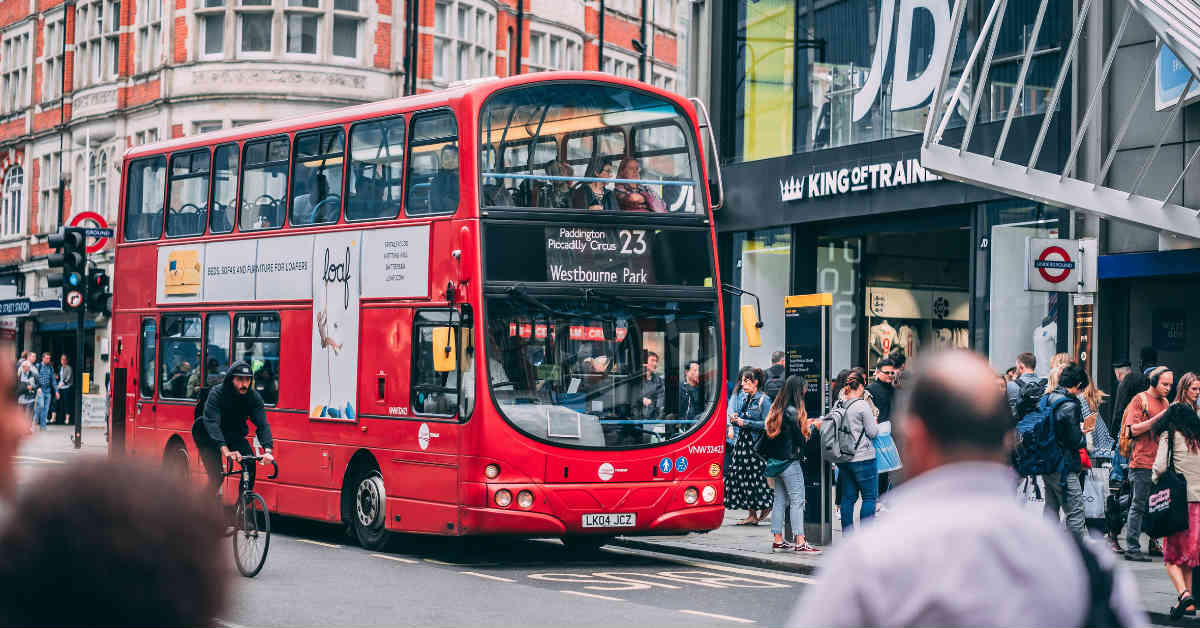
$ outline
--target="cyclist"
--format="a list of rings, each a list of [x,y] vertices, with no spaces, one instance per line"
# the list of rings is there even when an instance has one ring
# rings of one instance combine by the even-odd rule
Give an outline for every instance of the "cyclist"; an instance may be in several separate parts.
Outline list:
[[[210,488],[214,493],[222,483],[222,466],[226,458],[238,461],[244,456],[253,456],[254,452],[247,438],[248,431],[247,420],[255,425],[257,438],[264,448],[263,459],[267,464],[273,462],[273,440],[265,412],[264,402],[253,386],[253,373],[249,364],[244,361],[236,361],[230,368],[223,381],[209,390],[206,397],[199,402],[203,404],[203,413],[197,418],[191,430],[209,479]],[[252,483],[255,475],[255,469],[252,464],[249,470]]]

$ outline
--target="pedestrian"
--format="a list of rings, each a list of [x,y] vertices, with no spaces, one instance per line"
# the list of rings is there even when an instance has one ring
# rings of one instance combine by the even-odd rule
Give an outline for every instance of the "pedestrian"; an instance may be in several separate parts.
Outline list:
[[[15,459],[21,442],[29,433],[30,425],[26,411],[18,402],[19,395],[22,390],[18,390],[19,383],[14,373],[0,368],[0,390],[11,391],[0,396],[0,529],[2,529],[9,509],[9,502],[16,494]],[[5,346],[0,343],[0,351]]]
[[[1113,408],[1113,424],[1118,428],[1128,406],[1136,396],[1149,388],[1148,374],[1150,370],[1159,366],[1157,352],[1152,346],[1145,346],[1140,350],[1139,359],[1139,367],[1131,370],[1120,382],[1115,394]]]
[[[38,393],[38,384],[37,375],[29,361],[25,360],[21,364],[17,377],[18,402],[30,422],[29,433],[33,433],[34,415],[34,408]]]
[[[71,414],[73,411],[73,398],[71,391],[73,384],[73,370],[70,365],[67,354],[60,355],[60,366],[57,389],[58,395],[58,413],[59,421],[65,425],[71,425]]]
[[[771,513],[773,496],[764,474],[765,462],[756,454],[754,446],[757,439],[763,435],[769,404],[767,397],[760,389],[762,381],[762,370],[747,366],[740,370],[738,380],[741,388],[729,406],[727,436],[727,446],[732,448],[732,456],[725,478],[725,508],[736,510],[746,509],[750,514],[736,525],[756,525]]]
[[[874,517],[878,495],[878,475],[876,470],[875,449],[872,441],[878,434],[878,425],[874,408],[864,397],[867,393],[864,376],[860,370],[851,369],[840,392],[840,399],[832,411],[842,414],[845,427],[852,434],[859,434],[856,438],[857,446],[855,456],[848,462],[837,463],[838,479],[841,495],[839,502],[839,511],[843,535],[850,534],[854,525],[854,511],[860,495],[862,499],[859,517],[861,523]]]
[[[1153,467],[1154,482],[1167,470],[1169,461],[1187,482],[1187,505],[1189,528],[1163,538],[1164,566],[1178,594],[1178,602],[1169,610],[1172,620],[1178,620],[1184,615],[1196,615],[1192,593],[1193,569],[1200,567],[1200,419],[1196,413],[1197,397],[1200,397],[1200,381],[1194,373],[1188,372],[1181,377],[1176,399],[1153,429],[1159,443]]]
[[[20,516],[11,517],[0,533],[0,626],[215,626],[229,599],[230,572],[219,510],[183,480],[170,477],[143,463],[124,458],[74,461],[37,477],[13,506]]]
[[[893,382],[897,374],[894,362],[889,358],[884,358],[877,363],[875,373],[876,379],[867,388],[873,403],[878,410],[878,422],[882,433],[890,433],[891,427],[890,423],[895,393]],[[881,496],[890,489],[890,475],[887,471],[879,473],[879,495]]]
[[[1088,471],[1087,481],[1099,489],[1097,493],[1102,506],[1106,504],[1109,491],[1108,483],[1116,448],[1116,442],[1110,432],[1105,420],[1100,416],[1099,409],[1108,395],[1097,387],[1093,379],[1078,396],[1080,403],[1083,420],[1083,431],[1087,444],[1087,450],[1093,469]],[[1117,552],[1122,552],[1117,535],[1119,530],[1111,530],[1103,511],[1100,517],[1088,517],[1086,522],[1089,529],[1098,532],[1106,537],[1111,548]]]
[[[1148,510],[1149,491],[1152,485],[1152,467],[1157,454],[1158,442],[1151,430],[1168,406],[1167,396],[1173,385],[1174,375],[1166,366],[1153,368],[1148,376],[1149,388],[1135,396],[1126,409],[1122,421],[1122,439],[1128,438],[1133,442],[1129,462],[1128,478],[1133,492],[1125,530],[1126,539],[1125,560],[1148,562],[1152,559],[1141,551],[1141,537],[1143,520]]]
[[[47,420],[51,407],[55,403],[57,396],[57,379],[53,370],[51,354],[47,352],[43,354],[40,362],[37,367],[37,374],[38,386],[36,402],[36,415],[41,431],[46,431]]]
[[[833,548],[816,582],[805,589],[787,625],[794,626],[1009,626],[1148,625],[1132,576],[1117,567],[1112,555],[1100,555],[1045,518],[1031,513],[1011,496],[1017,479],[1006,465],[1010,426],[1004,397],[992,383],[993,374],[984,359],[961,349],[922,357],[910,377],[893,419],[905,445],[906,483],[894,490],[890,515]],[[1093,601],[1091,591],[1112,592]]]
[[[786,363],[786,353],[782,351],[776,351],[772,353],[771,360],[772,364],[765,372],[766,379],[762,389],[769,399],[774,400],[783,386],[787,376]]]
[[[1019,421],[1022,414],[1017,410],[1024,392],[1032,393],[1036,386],[1044,386],[1045,382],[1036,376],[1037,359],[1031,352],[1024,352],[1017,356],[1015,367],[1017,375],[1013,381],[1007,385],[1007,400],[1014,418]]]
[[[763,450],[766,459],[766,474],[774,478],[774,498],[772,510],[771,529],[773,537],[772,552],[789,551],[807,555],[819,555],[821,551],[807,543],[803,533],[805,497],[805,484],[802,466],[806,444],[812,434],[804,402],[806,379],[802,376],[790,376],[785,382],[770,408],[765,424],[765,439]],[[785,519],[790,518],[792,530],[796,532],[794,545],[786,542],[783,536]]]
[[[1015,381],[1017,374],[1017,370],[1015,366],[1014,366],[1007,369],[1002,377],[1005,382]]]
[[[1086,443],[1080,427],[1082,422],[1079,396],[1090,382],[1087,373],[1078,365],[1071,363],[1051,371],[1054,388],[1048,392],[1044,403],[1053,413],[1055,439],[1064,456],[1061,471],[1042,475],[1046,491],[1044,510],[1046,516],[1058,522],[1060,508],[1065,515],[1068,529],[1082,539],[1086,534],[1083,487],[1080,475],[1082,468],[1080,450]]]

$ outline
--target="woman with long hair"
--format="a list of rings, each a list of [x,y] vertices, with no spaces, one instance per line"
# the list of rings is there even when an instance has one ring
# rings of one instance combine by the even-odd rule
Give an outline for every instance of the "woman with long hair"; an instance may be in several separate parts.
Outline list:
[[[846,376],[844,386],[838,393],[838,399],[830,414],[840,414],[851,433],[861,434],[854,457],[848,462],[836,463],[839,494],[839,513],[843,535],[849,534],[854,524],[854,508],[861,494],[860,522],[874,517],[878,495],[878,477],[873,440],[878,434],[877,414],[872,404],[865,401],[866,387],[865,375],[861,371],[850,370]],[[818,420],[813,423],[819,429],[822,422]]]
[[[806,381],[803,376],[793,375],[786,380],[769,411],[765,423],[765,450],[767,475],[774,477],[774,501],[772,510],[771,529],[773,537],[772,552],[789,551],[810,555],[821,554],[820,550],[808,544],[803,534],[805,495],[805,486],[802,466],[805,444],[812,434],[804,403]],[[795,545],[789,544],[783,538],[784,519],[789,515],[795,536]]]
[[[1170,609],[1170,616],[1176,621],[1184,615],[1195,615],[1196,611],[1192,595],[1193,569],[1200,567],[1200,418],[1196,413],[1197,401],[1200,396],[1200,378],[1190,372],[1181,377],[1175,402],[1164,413],[1153,429],[1158,438],[1158,450],[1153,466],[1153,476],[1155,480],[1172,465],[1187,481],[1188,517],[1189,527],[1165,538],[1162,542],[1165,568],[1178,593],[1178,603]]]
[[[746,509],[750,514],[737,525],[756,525],[770,514],[774,497],[764,475],[765,462],[754,452],[754,444],[764,431],[770,400],[761,390],[762,379],[761,370],[746,366],[739,371],[738,380],[741,389],[734,397],[729,406],[727,444],[732,441],[732,458],[725,475],[725,508],[737,510]]]

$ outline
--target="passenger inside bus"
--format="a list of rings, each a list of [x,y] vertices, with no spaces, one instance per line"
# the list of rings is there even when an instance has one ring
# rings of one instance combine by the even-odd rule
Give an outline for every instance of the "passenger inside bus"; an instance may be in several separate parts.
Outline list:
[[[191,373],[190,363],[184,360],[178,363],[175,370],[165,385],[165,391],[171,398],[188,398],[187,386]]]
[[[428,201],[431,212],[448,212],[453,211],[457,208],[459,200],[459,174],[458,151],[457,146],[448,145],[441,148],[439,170],[431,182],[430,193]]]
[[[602,181],[586,181],[577,185],[572,195],[572,207],[580,209],[612,211],[617,211],[619,206],[612,191],[606,189],[606,183]],[[596,158],[590,162],[584,176],[590,178],[611,178],[613,173],[611,161],[604,158]]]
[[[315,170],[302,188],[298,181],[296,196],[293,197],[292,224],[307,225],[332,222],[336,221],[339,208],[338,197],[330,194],[328,181],[325,174]]]
[[[278,380],[270,361],[261,362],[261,366],[254,371],[254,382],[255,388],[262,398],[264,403],[268,405],[275,405],[278,400]]]
[[[546,208],[566,208],[571,207],[571,182],[564,180],[549,180],[539,186],[539,206]],[[548,176],[557,177],[565,177],[571,174],[569,166],[556,159],[548,162],[545,166],[545,172]]]
[[[619,203],[621,210],[633,212],[666,212],[666,207],[662,199],[650,187],[643,184],[625,183],[616,183],[614,187],[614,193]],[[635,180],[641,177],[641,164],[638,159],[626,158],[621,161],[617,178]]]

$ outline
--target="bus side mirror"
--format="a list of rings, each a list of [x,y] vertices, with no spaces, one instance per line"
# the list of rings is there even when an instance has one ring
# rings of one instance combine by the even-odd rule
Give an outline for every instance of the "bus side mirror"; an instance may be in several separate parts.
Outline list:
[[[748,347],[760,347],[762,344],[761,333],[760,329],[762,325],[759,319],[754,305],[746,304],[741,307],[742,326],[747,340]]]
[[[441,373],[456,371],[457,362],[456,345],[454,327],[434,327],[433,332],[433,345],[434,371]]]

